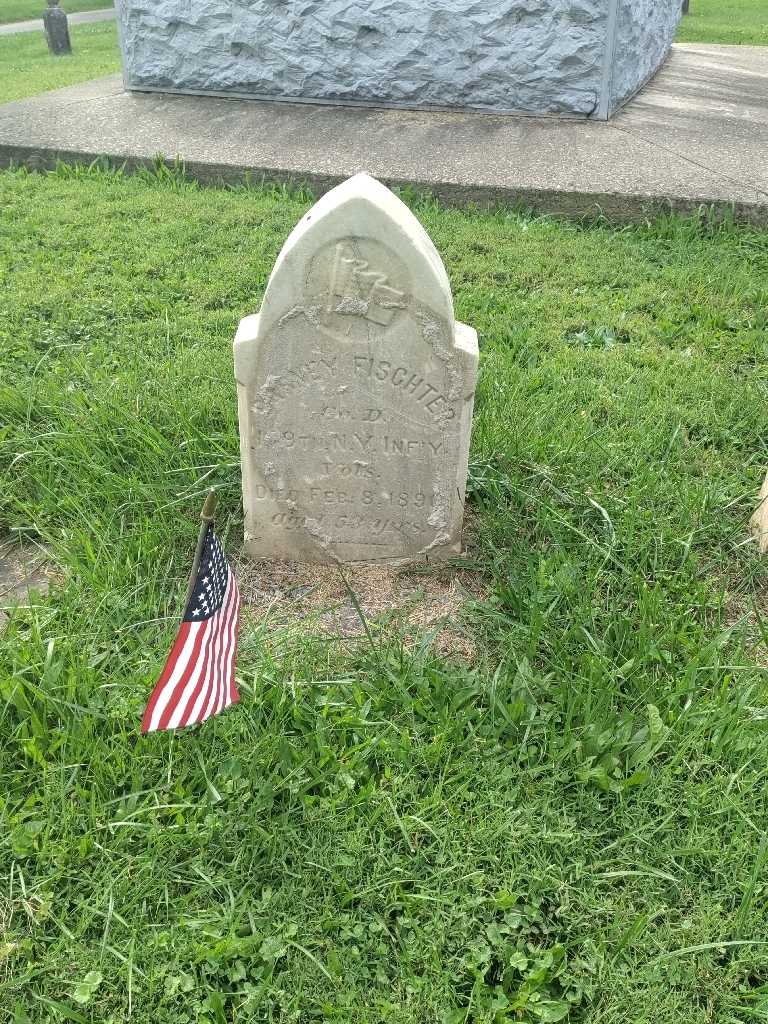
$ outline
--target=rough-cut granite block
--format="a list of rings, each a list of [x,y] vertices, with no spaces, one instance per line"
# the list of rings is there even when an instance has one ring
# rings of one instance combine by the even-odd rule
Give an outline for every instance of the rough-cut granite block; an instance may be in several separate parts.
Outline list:
[[[609,109],[614,110],[638,91],[653,75],[664,61],[674,38],[681,12],[681,4],[676,0],[670,3],[657,0],[621,0],[618,12],[610,82]]]
[[[669,40],[669,28],[679,16],[679,0],[206,0],[205,5],[188,0],[117,0],[127,88],[222,94],[272,99],[424,107],[432,106],[587,116],[610,108],[608,91],[614,82],[618,99],[630,94],[663,59]],[[606,65],[612,53],[618,65],[615,77]],[[642,6],[642,16],[632,12],[632,5]]]

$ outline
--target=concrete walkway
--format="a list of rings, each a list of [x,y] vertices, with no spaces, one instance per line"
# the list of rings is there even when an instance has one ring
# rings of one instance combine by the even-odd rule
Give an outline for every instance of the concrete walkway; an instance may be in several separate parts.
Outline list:
[[[156,154],[183,159],[189,174],[205,182],[260,180],[307,182],[320,192],[362,168],[390,184],[407,184],[429,191],[445,202],[519,203],[546,213],[575,217],[603,214],[616,221],[634,221],[669,208],[686,213],[704,206],[733,211],[739,220],[768,227],[768,47],[690,45],[674,47],[669,61],[647,89],[610,122],[452,112],[374,109],[125,92],[118,75],[0,107],[0,165],[20,162],[36,168],[52,168],[58,159],[89,162],[100,156],[130,167],[151,164]]]
[[[69,24],[74,25],[115,19],[115,8],[73,13],[67,15]],[[9,35],[24,32],[44,30],[42,19],[29,20],[0,25],[0,35]],[[41,0],[41,7],[44,5]]]

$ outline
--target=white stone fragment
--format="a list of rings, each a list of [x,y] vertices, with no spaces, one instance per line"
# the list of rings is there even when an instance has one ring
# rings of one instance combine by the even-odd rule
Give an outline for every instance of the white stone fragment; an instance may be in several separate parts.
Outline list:
[[[417,219],[391,191],[367,175],[359,174],[327,193],[296,226],[279,255],[268,284],[260,314],[241,320],[234,348],[239,407],[246,553],[254,557],[323,562],[408,562],[449,557],[460,552],[469,445],[478,356],[476,331],[455,321],[449,281],[439,254]]]
[[[751,523],[753,533],[758,543],[759,549],[762,553],[768,552],[768,474],[763,484],[760,494],[758,506],[752,518]]]

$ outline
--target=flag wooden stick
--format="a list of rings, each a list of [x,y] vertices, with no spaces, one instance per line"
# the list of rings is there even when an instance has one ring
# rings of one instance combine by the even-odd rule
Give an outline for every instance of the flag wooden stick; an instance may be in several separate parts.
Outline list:
[[[210,490],[206,498],[201,513],[201,523],[195,555],[189,580],[185,602],[185,607],[191,599],[200,564],[207,532],[210,525],[214,520],[217,503],[217,497],[214,490]]]

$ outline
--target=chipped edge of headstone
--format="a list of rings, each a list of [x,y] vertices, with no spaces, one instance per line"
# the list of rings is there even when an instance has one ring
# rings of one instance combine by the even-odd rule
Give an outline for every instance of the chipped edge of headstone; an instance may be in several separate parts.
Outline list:
[[[759,503],[750,521],[751,529],[758,546],[759,551],[763,554],[768,553],[768,474],[767,474],[761,489],[759,496]]]

